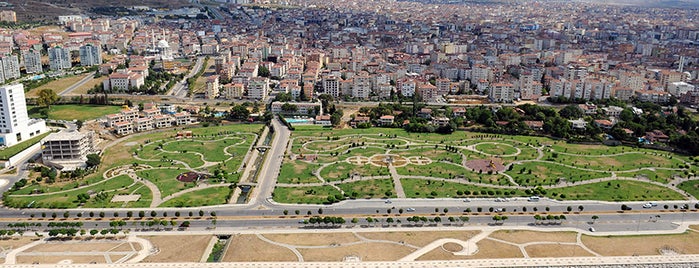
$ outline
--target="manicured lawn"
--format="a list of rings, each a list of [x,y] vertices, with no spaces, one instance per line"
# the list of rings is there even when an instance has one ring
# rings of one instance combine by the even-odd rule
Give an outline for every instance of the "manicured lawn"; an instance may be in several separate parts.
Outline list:
[[[547,196],[551,196],[555,198],[560,198],[561,193],[565,195],[565,200],[590,200],[613,201],[632,201],[655,200],[684,200],[685,198],[680,194],[667,188],[643,182],[622,180],[615,180],[604,182],[547,190]],[[558,197],[553,196],[553,193],[559,193]]]
[[[7,206],[24,208],[34,201],[31,207],[56,208],[73,208],[78,206],[77,200],[77,196],[82,193],[86,193],[89,191],[96,193],[124,188],[132,184],[133,180],[129,177],[125,175],[121,175],[92,186],[61,193],[42,195],[12,196],[6,204]]]
[[[434,181],[417,179],[401,179],[401,183],[408,198],[432,198],[455,197],[481,197],[526,196],[525,192],[518,190],[489,188],[451,182]],[[458,195],[458,191],[462,191],[462,195]]]
[[[41,141],[44,137],[48,136],[51,132],[44,133],[26,140],[7,148],[0,150],[0,160],[7,160],[11,157],[24,150]]]
[[[140,177],[149,180],[157,186],[161,193],[163,198],[180,191],[189,188],[196,186],[194,183],[187,183],[181,182],[176,179],[178,175],[184,172],[187,172],[187,170],[181,169],[153,169],[149,170],[136,171],[136,174]]]
[[[244,141],[239,138],[227,138],[221,140],[209,141],[193,140],[189,139],[170,142],[163,144],[163,149],[172,152],[180,152],[184,153],[195,152],[201,153],[207,161],[216,162],[224,161],[230,157],[224,153],[224,148]]]
[[[227,187],[215,187],[213,188],[208,188],[187,193],[180,196],[172,199],[160,205],[160,207],[189,207],[206,206],[213,205],[222,204],[226,203],[227,199],[232,191]]]
[[[123,207],[123,202],[111,202],[111,199],[116,195],[136,194],[140,194],[141,196],[139,200],[134,202],[128,202],[126,207],[133,208],[142,207],[146,207],[150,206],[152,199],[152,194],[148,187],[147,187],[141,183],[137,183],[127,189],[123,189],[113,192],[109,192],[107,198],[101,199],[100,200],[94,199],[90,199],[83,207],[96,208],[119,208]]]
[[[377,180],[370,180],[339,184],[338,187],[342,189],[350,198],[387,198],[396,197],[395,189],[393,183],[391,179],[379,179]]]
[[[278,178],[278,183],[311,183],[320,182],[312,173],[313,170],[318,168],[319,165],[306,162],[298,160],[292,161],[285,160],[281,168],[280,174]]]
[[[661,153],[656,154],[652,153],[643,153],[639,152],[612,156],[604,156],[600,157],[590,156],[577,156],[560,154],[556,157],[548,158],[556,162],[582,167],[604,171],[622,171],[648,167],[661,167],[676,168],[683,164],[679,158],[673,158],[671,154]]]
[[[517,152],[516,148],[511,145],[502,143],[482,143],[475,146],[475,149],[484,153],[492,155],[509,155],[517,153]]]
[[[281,203],[315,204],[322,204],[328,202],[328,196],[341,196],[341,193],[336,189],[330,186],[322,186],[320,187],[276,187],[273,194],[274,201]]]
[[[540,162],[526,162],[522,164],[518,164],[513,166],[512,170],[507,172],[518,184],[527,186],[546,185],[552,185],[558,183],[559,179],[569,182],[588,180],[598,178],[610,177],[612,174],[605,172],[597,172],[575,169],[559,165],[549,162]]]
[[[413,148],[405,150],[394,150],[390,152],[393,154],[397,154],[406,158],[415,156],[424,157],[430,158],[433,162],[442,161],[447,161],[452,163],[461,164],[463,158],[459,154],[447,151],[444,148],[444,146],[438,146],[435,150],[435,146],[424,146],[417,148]]]
[[[673,179],[674,176],[685,176],[684,171],[674,170],[658,169],[653,170],[655,171],[647,170],[642,170],[631,172],[617,172],[617,175],[621,177],[645,178],[662,183],[666,183]]]
[[[339,163],[332,164],[321,169],[320,172],[321,177],[327,181],[335,181],[349,179],[351,175],[355,174],[355,173],[361,176],[376,176],[389,175],[388,168],[384,167],[380,167],[368,164],[364,165],[356,165],[344,162],[337,162]]]
[[[42,118],[44,113],[48,115],[47,119],[62,120],[66,120],[70,121],[75,120],[79,120],[83,121],[100,118],[108,114],[118,113],[123,108],[120,106],[98,105],[83,104],[81,105],[69,104],[64,105],[52,105],[48,111],[46,107],[28,107],[29,116],[33,118]]]
[[[699,180],[691,180],[683,182],[677,186],[679,188],[685,191],[696,198],[699,198]]]

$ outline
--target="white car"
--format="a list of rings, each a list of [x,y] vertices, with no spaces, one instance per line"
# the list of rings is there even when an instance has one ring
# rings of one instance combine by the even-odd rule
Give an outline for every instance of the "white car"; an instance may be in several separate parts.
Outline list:
[[[645,204],[641,207],[646,208],[651,208],[654,206],[652,204],[648,203],[646,204]]]
[[[413,208],[407,208],[406,211],[409,212],[413,212],[416,210]]]

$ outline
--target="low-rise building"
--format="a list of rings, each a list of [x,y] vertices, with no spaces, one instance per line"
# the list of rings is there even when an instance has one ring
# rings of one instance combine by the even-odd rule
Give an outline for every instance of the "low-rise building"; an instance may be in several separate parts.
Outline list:
[[[42,159],[44,164],[56,167],[62,170],[73,170],[86,167],[87,155],[94,152],[93,139],[93,132],[82,133],[76,130],[66,130],[59,132],[50,134],[41,140],[42,148]]]

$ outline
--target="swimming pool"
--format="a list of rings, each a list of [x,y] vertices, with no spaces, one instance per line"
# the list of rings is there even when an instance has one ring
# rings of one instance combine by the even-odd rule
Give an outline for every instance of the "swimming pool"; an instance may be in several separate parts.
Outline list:
[[[309,118],[299,119],[291,118],[285,119],[286,121],[291,124],[312,124],[314,120]]]

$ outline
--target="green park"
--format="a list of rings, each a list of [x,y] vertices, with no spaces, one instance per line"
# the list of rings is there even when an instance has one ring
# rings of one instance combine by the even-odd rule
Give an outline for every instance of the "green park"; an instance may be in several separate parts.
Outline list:
[[[215,205],[228,202],[244,168],[246,158],[264,125],[257,124],[236,124],[217,126],[182,128],[146,133],[134,134],[114,141],[105,147],[100,166],[78,176],[60,176],[49,179],[42,176],[31,176],[22,183],[16,185],[3,197],[6,206],[23,208],[28,207],[63,208],[90,207],[126,208],[137,207],[185,207]]]
[[[699,183],[688,179],[696,174],[695,158],[669,152],[625,146],[611,146],[591,144],[575,144],[543,137],[502,135],[457,131],[449,135],[426,133],[412,133],[393,128],[335,129],[299,125],[292,133],[289,150],[285,156],[273,200],[282,203],[295,203],[326,204],[349,199],[376,198],[439,198],[522,197],[538,195],[561,200],[639,201],[648,200],[680,200],[699,195]]]

